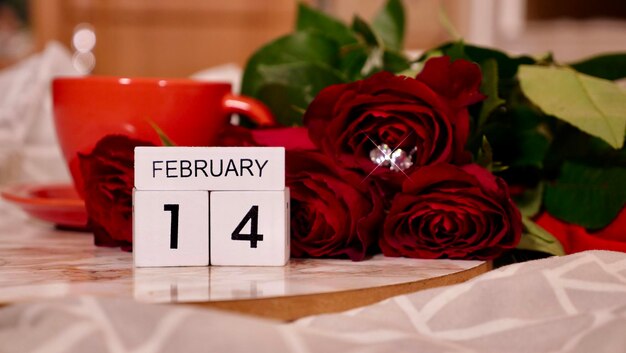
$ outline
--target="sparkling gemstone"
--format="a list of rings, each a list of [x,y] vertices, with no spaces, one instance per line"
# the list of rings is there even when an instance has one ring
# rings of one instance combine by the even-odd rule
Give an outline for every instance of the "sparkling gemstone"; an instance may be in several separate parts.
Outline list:
[[[387,144],[381,144],[375,148],[370,151],[370,157],[371,161],[380,166],[389,167],[391,164],[390,157],[393,151]]]
[[[411,167],[413,164],[411,156],[401,149],[399,148],[392,153],[391,158],[392,165],[390,167],[391,170],[396,171],[403,171]]]
[[[394,151],[386,144],[381,144],[370,151],[370,160],[377,165],[383,167],[387,167],[394,171],[403,171],[411,167],[413,164],[411,155],[407,154],[404,150],[398,148]],[[415,154],[415,148],[411,153],[411,154]]]

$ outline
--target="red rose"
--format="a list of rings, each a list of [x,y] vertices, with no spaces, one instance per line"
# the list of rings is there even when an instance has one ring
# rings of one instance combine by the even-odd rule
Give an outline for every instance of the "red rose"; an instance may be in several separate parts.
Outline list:
[[[309,138],[307,129],[302,127],[289,127],[256,129],[249,129],[241,126],[227,125],[220,133],[216,146],[255,146],[284,147],[288,150],[315,150],[316,147]]]
[[[218,134],[217,141],[215,142],[215,146],[231,147],[240,146],[256,146],[258,145],[254,140],[252,136],[252,130],[244,127],[234,125],[226,124],[221,130]]]
[[[349,171],[338,169],[329,158],[318,152],[304,151],[286,151],[286,177],[291,195],[291,251],[293,256],[298,257],[308,256],[315,257],[341,257],[346,256],[355,261],[363,260],[367,253],[375,246],[384,215],[380,198],[373,188],[357,174]]]
[[[370,151],[384,143],[392,149],[399,148],[411,155],[413,166],[405,170],[408,174],[419,166],[454,161],[464,161],[468,158],[463,152],[469,131],[469,116],[466,107],[485,98],[478,90],[481,80],[481,73],[478,65],[462,60],[451,62],[447,56],[428,60],[422,72],[415,79],[384,72],[357,82],[330,86],[322,90],[309,106],[304,117],[304,123],[308,127],[311,139],[322,151],[348,168],[356,168],[369,175],[376,166],[370,159]],[[377,168],[373,175],[396,180],[398,184],[403,181],[402,175],[385,168]]]
[[[488,171],[476,165],[468,165],[461,167],[445,164],[440,164],[421,168],[411,174],[404,184],[402,191],[393,199],[391,208],[385,222],[383,236],[378,243],[386,256],[402,256],[418,258],[438,258],[493,259],[507,250],[515,248],[520,240],[522,228],[521,215],[510,198],[506,184],[503,180],[494,176]]]
[[[260,146],[283,147],[287,150],[315,150],[316,146],[311,141],[308,135],[308,130],[303,127],[284,127],[282,128],[258,129],[251,131],[253,140]]]
[[[134,183],[134,147],[139,146],[154,145],[148,142],[133,139],[120,135],[109,135],[100,140],[90,154],[79,154],[80,167],[84,183],[85,203],[89,219],[89,224],[95,235],[95,244],[101,246],[120,246],[125,250],[130,250],[132,246],[132,191]]]

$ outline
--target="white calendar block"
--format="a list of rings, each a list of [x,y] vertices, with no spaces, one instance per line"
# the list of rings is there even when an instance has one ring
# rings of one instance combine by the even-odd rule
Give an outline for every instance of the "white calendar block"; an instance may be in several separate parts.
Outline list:
[[[279,191],[227,191],[211,192],[211,215],[210,219],[211,259],[211,265],[240,266],[282,266],[286,264],[289,258],[289,188]]]
[[[135,188],[141,190],[283,190],[285,186],[285,149],[281,147],[135,147]]]
[[[182,266],[209,266],[209,191],[149,191],[133,190],[133,253],[135,267]]]

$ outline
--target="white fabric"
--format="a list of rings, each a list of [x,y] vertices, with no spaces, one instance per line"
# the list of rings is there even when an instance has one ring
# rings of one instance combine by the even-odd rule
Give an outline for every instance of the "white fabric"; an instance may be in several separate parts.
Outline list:
[[[132,301],[86,297],[53,302],[41,302],[15,305],[0,310],[0,352],[9,352],[327,352],[606,352],[626,352],[626,254],[602,251],[594,251],[564,257],[517,264],[492,271],[462,284],[428,290],[392,298],[377,304],[342,313],[310,317],[289,324],[182,306],[163,306],[137,303]]]
[[[227,82],[231,84],[233,93],[240,93],[241,89],[241,82],[243,75],[243,70],[237,64],[231,63],[221,65],[204,69],[193,74],[189,77],[195,80],[213,82]]]
[[[0,72],[0,184],[15,182],[30,182],[69,181],[69,176],[59,150],[54,131],[51,98],[51,81],[56,76],[74,76],[78,74],[73,66],[70,53],[60,44],[51,41],[44,51]]]

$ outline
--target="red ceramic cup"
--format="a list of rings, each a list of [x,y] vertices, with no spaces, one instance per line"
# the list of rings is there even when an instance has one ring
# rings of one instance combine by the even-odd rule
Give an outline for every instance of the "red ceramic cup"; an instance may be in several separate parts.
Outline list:
[[[89,153],[100,139],[109,134],[122,134],[161,145],[160,138],[151,124],[155,124],[176,144],[182,146],[210,146],[214,144],[221,128],[228,123],[231,113],[243,114],[261,126],[273,125],[275,121],[268,109],[259,102],[251,98],[231,94],[231,85],[227,83],[202,82],[185,79],[164,79],[108,77],[88,76],[90,77],[58,78],[53,81],[53,104],[56,129],[59,141],[77,190],[82,195],[83,184],[77,156],[78,153]]]

